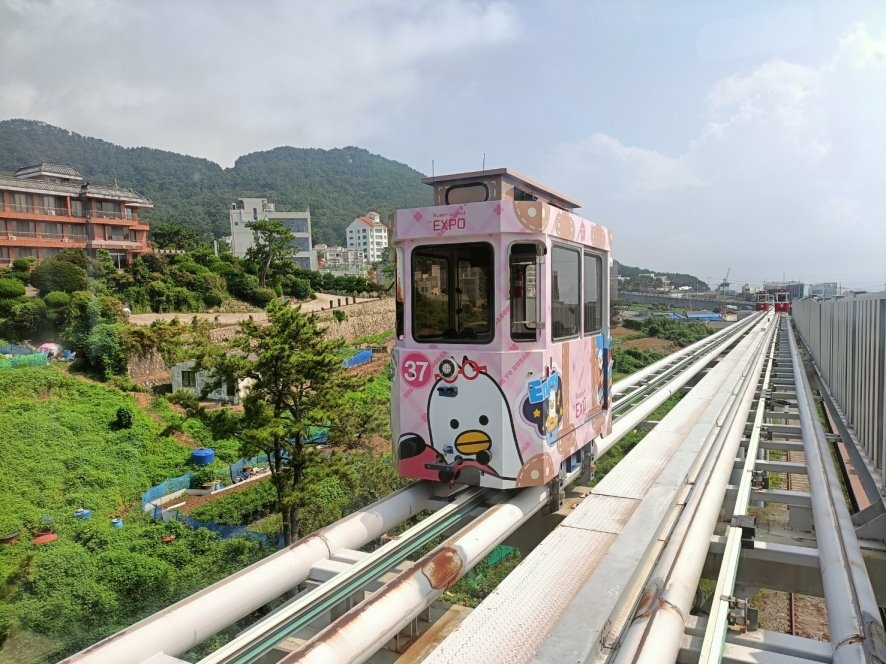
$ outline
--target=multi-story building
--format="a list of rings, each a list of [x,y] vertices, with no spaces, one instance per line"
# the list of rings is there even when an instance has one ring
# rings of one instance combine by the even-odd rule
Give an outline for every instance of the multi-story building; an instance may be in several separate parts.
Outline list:
[[[772,293],[779,290],[786,290],[790,300],[800,299],[808,295],[808,288],[805,283],[797,281],[784,281],[780,282],[764,282],[764,290],[769,293]]]
[[[317,253],[318,270],[327,272],[342,273],[365,276],[370,266],[362,251],[357,249],[350,249],[339,246],[330,246],[319,244],[314,247]]]
[[[381,223],[378,212],[370,212],[365,216],[357,218],[346,228],[346,243],[348,248],[361,250],[368,263],[374,263],[382,260],[386,257],[388,244],[388,231],[386,226]]]
[[[119,267],[127,266],[134,257],[150,251],[147,242],[148,225],[139,222],[139,209],[154,207],[149,199],[126,187],[84,183],[81,173],[68,166],[44,163],[19,169],[13,176],[0,176],[0,265],[9,265],[15,258],[32,256],[39,259],[55,255],[65,248],[82,248],[93,258],[99,249],[107,249]]]
[[[275,205],[264,198],[239,198],[237,203],[231,205],[230,214],[231,234],[230,239],[232,252],[235,256],[244,257],[249,249],[254,245],[254,232],[247,224],[254,221],[265,220],[279,221],[293,232],[293,253],[292,260],[302,269],[317,270],[316,252],[312,248],[310,210],[292,212],[276,211]]]
[[[842,290],[837,282],[822,282],[824,283],[810,284],[808,288],[808,296],[813,297],[819,297],[824,298],[835,297],[842,294]]]

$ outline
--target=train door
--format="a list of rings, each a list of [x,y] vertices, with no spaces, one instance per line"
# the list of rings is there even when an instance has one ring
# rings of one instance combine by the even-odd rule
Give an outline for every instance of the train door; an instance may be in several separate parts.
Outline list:
[[[521,242],[510,245],[509,258],[510,335],[514,342],[533,342],[538,340],[540,331],[543,327],[543,320],[541,314],[539,283],[539,267],[545,251],[544,244],[537,242]]]

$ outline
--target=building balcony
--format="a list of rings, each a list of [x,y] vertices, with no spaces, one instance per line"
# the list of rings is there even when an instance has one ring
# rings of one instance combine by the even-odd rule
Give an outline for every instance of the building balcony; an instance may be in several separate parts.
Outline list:
[[[0,232],[0,246],[38,247],[57,248],[86,248],[87,238],[81,235],[49,234],[42,234],[38,237],[34,232],[16,232]]]
[[[89,248],[95,248],[114,249],[132,251],[137,251],[141,250],[148,251],[148,247],[143,243],[136,241],[120,239],[90,239],[88,243]]]

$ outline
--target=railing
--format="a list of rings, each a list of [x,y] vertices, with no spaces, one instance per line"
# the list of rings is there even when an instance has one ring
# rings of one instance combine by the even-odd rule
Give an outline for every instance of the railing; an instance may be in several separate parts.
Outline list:
[[[39,214],[51,216],[76,216],[83,217],[84,213],[77,214],[65,207],[52,207],[39,205],[21,204],[10,204],[5,207],[4,211],[9,212],[25,213],[30,214]]]
[[[886,292],[842,297],[820,301],[809,299],[792,301],[793,317],[797,328],[809,347],[823,378],[854,432],[863,451],[879,472],[881,483],[886,484]]]
[[[0,239],[12,241],[38,239],[44,239],[57,240],[63,242],[76,242],[85,243],[89,240],[86,235],[82,235],[55,233],[42,233],[38,236],[35,231],[22,231],[9,230],[5,231],[0,231]]]

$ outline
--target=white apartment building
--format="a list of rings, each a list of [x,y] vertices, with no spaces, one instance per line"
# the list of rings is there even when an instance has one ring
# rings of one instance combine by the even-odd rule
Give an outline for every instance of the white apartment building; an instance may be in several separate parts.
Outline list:
[[[370,266],[362,251],[357,249],[350,249],[339,246],[328,246],[324,244],[318,244],[314,246],[317,255],[318,269],[322,272],[344,273],[365,276]]]
[[[275,205],[264,198],[239,198],[237,203],[231,205],[230,215],[231,234],[230,238],[232,254],[244,258],[249,248],[254,245],[254,234],[247,224],[253,221],[264,220],[278,220],[293,232],[293,260],[299,268],[317,270],[317,260],[316,253],[312,248],[310,211],[283,212],[275,210]]]
[[[385,258],[388,246],[388,229],[381,221],[377,212],[370,212],[365,216],[357,218],[346,228],[346,240],[347,248],[360,250],[369,263],[379,262]]]

